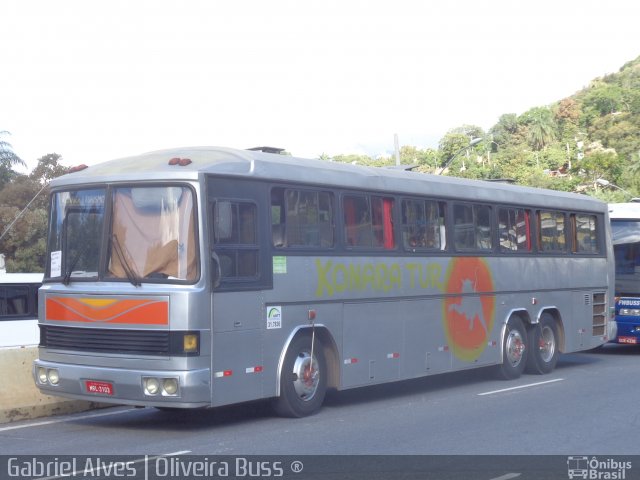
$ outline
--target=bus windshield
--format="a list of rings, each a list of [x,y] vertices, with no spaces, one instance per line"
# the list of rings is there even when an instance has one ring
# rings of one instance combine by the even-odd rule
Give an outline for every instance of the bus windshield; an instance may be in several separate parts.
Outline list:
[[[136,285],[144,281],[195,281],[197,274],[197,256],[195,244],[194,205],[191,191],[188,187],[173,186],[147,186],[143,187],[121,187],[57,192],[53,194],[49,238],[50,259],[47,278],[61,278],[64,283],[81,279],[88,280],[116,280],[129,281]]]
[[[612,220],[611,224],[612,228],[616,270],[616,274],[615,291],[617,296],[637,296],[640,292],[640,221],[634,220]]]

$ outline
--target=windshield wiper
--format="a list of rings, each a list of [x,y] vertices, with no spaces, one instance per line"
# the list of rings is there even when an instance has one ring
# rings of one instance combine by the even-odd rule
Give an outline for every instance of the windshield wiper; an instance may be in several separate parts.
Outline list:
[[[69,268],[66,270],[62,281],[65,286],[69,285],[73,271],[77,263],[81,256],[85,254],[87,250],[87,244],[83,244],[85,245],[77,251],[76,255],[70,264]]]
[[[132,285],[136,286],[140,286],[141,282],[135,272],[131,267],[126,258],[116,234],[112,234],[112,240],[113,250],[114,250],[128,279]]]
[[[76,264],[80,257],[82,252],[77,252],[76,256],[72,262],[71,262],[70,266],[65,272],[62,282],[65,286],[68,286],[70,282],[73,270]]]

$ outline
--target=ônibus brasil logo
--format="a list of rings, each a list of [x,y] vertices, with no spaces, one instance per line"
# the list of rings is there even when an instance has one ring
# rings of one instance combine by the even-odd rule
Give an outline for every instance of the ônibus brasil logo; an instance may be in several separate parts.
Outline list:
[[[493,282],[490,270],[483,259],[471,257],[459,257],[451,260],[447,269],[444,285],[447,294],[463,294],[459,296],[447,296],[443,303],[443,316],[444,328],[448,342],[455,356],[465,361],[472,361],[477,359],[487,346],[489,335],[493,328],[495,308],[495,298],[493,294],[482,295],[481,292],[493,292]]]

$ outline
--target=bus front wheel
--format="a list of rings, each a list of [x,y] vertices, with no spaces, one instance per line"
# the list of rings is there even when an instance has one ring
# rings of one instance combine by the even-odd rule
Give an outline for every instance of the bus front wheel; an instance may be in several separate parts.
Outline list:
[[[551,372],[555,368],[558,358],[558,346],[557,342],[558,336],[558,328],[555,320],[551,314],[544,312],[541,317],[538,324],[534,326],[529,335],[529,355],[527,365],[527,372],[537,374],[546,374]]]
[[[304,335],[295,338],[289,346],[283,363],[280,381],[280,395],[275,399],[274,408],[279,415],[289,417],[302,417],[314,414],[320,409],[326,393],[327,379],[327,369],[322,344],[316,336],[312,347],[312,336]]]
[[[499,374],[501,378],[509,380],[518,378],[524,370],[527,360],[528,349],[527,332],[522,321],[518,316],[513,316],[507,323],[502,347],[503,351],[503,362],[499,366]]]

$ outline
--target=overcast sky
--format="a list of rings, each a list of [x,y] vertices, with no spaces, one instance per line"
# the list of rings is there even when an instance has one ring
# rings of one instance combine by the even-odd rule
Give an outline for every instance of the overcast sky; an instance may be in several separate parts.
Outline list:
[[[394,132],[402,144],[433,148],[448,130],[467,123],[490,129],[503,113],[522,113],[532,107],[549,104],[575,93],[595,77],[618,71],[622,65],[640,55],[640,1],[541,0],[321,0],[186,0],[182,1],[152,0],[1,0],[0,5],[0,61],[0,129],[12,133],[4,138],[31,168],[46,153],[62,154],[64,165],[93,164],[113,158],[169,147],[207,145],[246,148],[261,145],[283,147],[297,156],[316,157],[321,154],[362,153],[373,155],[392,153]]]

